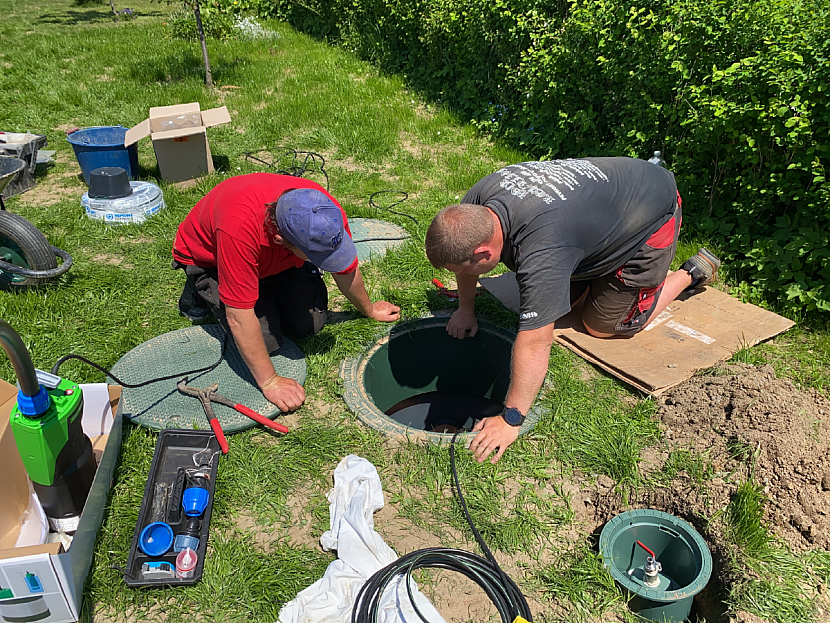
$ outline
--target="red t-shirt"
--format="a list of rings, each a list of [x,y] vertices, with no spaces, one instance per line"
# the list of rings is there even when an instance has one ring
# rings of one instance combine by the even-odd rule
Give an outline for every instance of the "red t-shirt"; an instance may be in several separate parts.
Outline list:
[[[180,263],[218,269],[219,283],[218,288],[220,300],[230,307],[249,309],[254,307],[259,296],[259,280],[279,273],[292,267],[301,267],[305,262],[283,247],[270,240],[265,231],[266,211],[265,204],[273,202],[288,189],[312,188],[323,192],[341,209],[345,231],[351,236],[346,214],[336,200],[318,184],[310,180],[293,176],[264,173],[254,173],[230,178],[217,185],[198,202],[178,228],[172,251],[173,257]],[[344,274],[354,271],[358,264],[356,259]]]

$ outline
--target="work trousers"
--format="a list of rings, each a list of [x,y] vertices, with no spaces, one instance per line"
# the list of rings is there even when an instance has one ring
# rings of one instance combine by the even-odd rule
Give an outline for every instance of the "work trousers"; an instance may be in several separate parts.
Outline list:
[[[259,297],[254,307],[254,311],[259,321],[262,334],[268,352],[272,355],[283,345],[283,332],[291,337],[301,338],[317,334],[325,324],[328,301],[327,289],[318,269],[307,261],[302,267],[288,269],[259,281]],[[210,308],[227,334],[231,335],[226,315],[225,305],[219,298],[218,289],[219,281],[218,272],[215,267],[202,268],[194,265],[183,265],[173,266],[183,268],[196,293]]]

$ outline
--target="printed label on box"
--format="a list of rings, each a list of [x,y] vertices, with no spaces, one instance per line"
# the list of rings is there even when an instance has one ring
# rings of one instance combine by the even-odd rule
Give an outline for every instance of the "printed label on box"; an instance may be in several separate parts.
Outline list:
[[[189,137],[185,136],[183,137],[176,137],[172,140],[175,142],[188,142]]]

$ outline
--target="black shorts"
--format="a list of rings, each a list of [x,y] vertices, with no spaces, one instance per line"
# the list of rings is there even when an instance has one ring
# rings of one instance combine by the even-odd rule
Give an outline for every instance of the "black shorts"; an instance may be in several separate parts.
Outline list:
[[[328,300],[327,288],[318,269],[307,261],[303,267],[288,269],[259,281],[259,297],[253,309],[258,318],[267,350],[271,355],[282,346],[284,333],[292,337],[306,337],[318,333],[325,324]],[[207,303],[227,334],[231,335],[225,312],[225,305],[218,297],[218,272],[216,268],[201,268],[194,265],[179,265],[184,267],[187,278],[193,280],[197,295]]]
[[[598,332],[623,336],[631,336],[643,329],[650,321],[676,251],[678,237],[682,220],[681,200],[678,194],[678,202],[674,216],[656,232],[647,241],[627,263],[612,274],[587,281],[571,281],[571,302],[575,302],[587,291],[582,314],[583,323]]]

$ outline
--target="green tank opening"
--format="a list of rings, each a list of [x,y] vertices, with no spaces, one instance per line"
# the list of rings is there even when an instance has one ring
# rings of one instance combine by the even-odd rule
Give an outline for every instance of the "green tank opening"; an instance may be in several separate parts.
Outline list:
[[[445,330],[448,317],[430,317],[398,323],[363,353],[344,362],[339,370],[345,385],[344,397],[348,405],[365,424],[389,434],[425,438],[435,441],[447,440],[459,427],[471,428],[475,419],[500,414],[510,381],[510,356],[516,333],[480,321],[477,336],[460,340],[451,337]],[[537,414],[532,410],[521,431],[528,431],[537,421]]]

